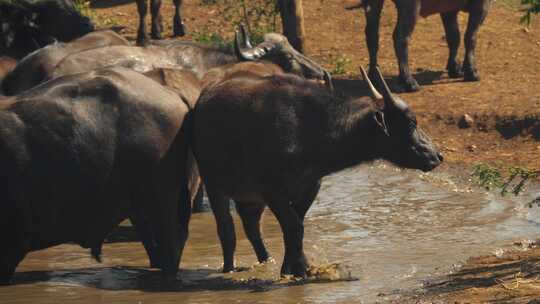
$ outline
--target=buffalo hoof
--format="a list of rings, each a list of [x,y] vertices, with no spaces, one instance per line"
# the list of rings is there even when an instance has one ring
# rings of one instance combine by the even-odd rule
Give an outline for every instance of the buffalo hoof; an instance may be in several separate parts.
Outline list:
[[[152,260],[151,258],[150,263],[150,268],[160,268],[161,263],[159,262],[161,261]]]
[[[97,245],[99,246],[92,247],[90,252],[92,256],[97,262],[102,263],[102,249],[101,245]]]
[[[467,81],[479,81],[480,79],[480,77],[478,71],[474,68],[465,68],[464,71],[464,80]]]
[[[410,77],[405,79],[400,78],[400,80],[401,84],[406,92],[415,92],[420,90],[420,86],[414,78]]]
[[[177,37],[182,37],[186,35],[186,32],[185,25],[182,23],[178,24],[174,24],[173,31],[174,36]]]
[[[447,67],[448,72],[448,76],[451,78],[459,78],[463,77],[463,70],[460,64],[456,63],[454,64],[449,64]]]
[[[0,286],[5,285],[10,285],[12,282],[13,275],[14,273],[14,269],[12,270],[6,270],[0,271]]]
[[[234,272],[236,271],[236,267],[233,265],[224,265],[222,271],[224,273],[229,273]]]
[[[303,257],[298,260],[293,262],[284,261],[283,266],[282,264],[281,274],[282,276],[291,275],[298,278],[307,278],[307,274],[308,264],[305,257]]]

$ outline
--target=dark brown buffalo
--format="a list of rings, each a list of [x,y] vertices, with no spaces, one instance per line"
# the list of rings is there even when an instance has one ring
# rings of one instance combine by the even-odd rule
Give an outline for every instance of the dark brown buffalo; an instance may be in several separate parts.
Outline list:
[[[433,14],[440,14],[445,30],[447,43],[449,48],[449,56],[447,64],[448,73],[451,78],[463,77],[467,81],[479,81],[479,76],[475,62],[475,49],[478,29],[487,15],[491,0],[408,0],[404,1],[394,0],[398,13],[398,20],[393,34],[394,46],[399,66],[399,78],[406,91],[416,91],[420,88],[417,82],[411,75],[408,62],[408,45],[419,16],[426,17]],[[377,64],[377,58],[379,38],[379,20],[384,0],[363,0],[361,5],[365,6],[366,26],[365,31],[370,60],[369,76],[374,75]],[[460,11],[465,11],[469,13],[469,19],[464,38],[465,46],[465,58],[462,66],[458,63],[456,58],[460,42],[460,34],[457,16]]]
[[[200,79],[212,68],[243,61],[265,61],[277,64],[282,70],[309,78],[324,80],[331,84],[329,73],[312,60],[293,49],[287,41],[285,37],[279,34],[272,33],[265,36],[265,41],[254,47],[250,47],[241,43],[238,33],[237,35],[235,52],[223,48],[203,45],[187,42],[173,42],[168,44],[152,45],[146,47],[126,46],[113,46],[88,50],[72,54],[64,58],[45,76],[43,80],[52,79],[64,75],[85,72],[98,68],[110,66],[122,66],[143,73],[159,68],[185,69],[191,71]]]
[[[163,30],[163,26],[162,17],[160,13],[161,0],[150,0],[151,16],[151,39],[161,39],[161,33]],[[136,0],[139,17],[139,25],[137,37],[137,45],[145,45],[147,41],[146,30],[146,26],[145,21],[148,9],[148,0]],[[175,8],[175,14],[173,18],[173,32],[174,36],[184,36],[186,32],[184,24],[181,17],[181,10],[182,0],[173,0]]]
[[[73,1],[67,0],[18,0],[14,1],[0,1],[0,54],[17,58],[21,58],[33,51],[55,41],[70,41],[88,33],[94,30],[94,26],[86,16],[81,15],[79,11],[75,8]]]
[[[28,252],[72,241],[84,247],[98,246],[110,230],[130,214],[136,225],[154,233],[160,262],[159,266],[165,274],[176,274],[181,254],[187,235],[187,224],[189,217],[188,193],[185,172],[189,131],[188,108],[175,92],[140,74],[123,68],[111,68],[57,78],[31,90],[3,101],[0,106],[0,196],[2,200],[0,216],[0,242],[4,245],[0,257],[0,282],[8,283],[17,265]],[[185,210],[179,210],[179,206],[187,206]],[[143,222],[137,221],[142,214]]]
[[[202,88],[202,84],[192,72],[186,70],[176,69],[169,69],[159,68],[143,74],[148,77],[176,93],[190,110],[194,108],[200,94]],[[189,197],[192,208],[184,209],[181,215],[181,219],[187,224],[192,210],[203,211],[202,200],[202,182],[199,173],[198,168],[191,149],[188,149],[188,153],[185,167]],[[160,263],[159,255],[155,246],[157,243],[155,239],[154,234],[147,222],[147,217],[143,214],[131,214],[130,218],[134,224],[139,238],[142,242],[149,257],[151,267],[158,267]],[[91,254],[97,261],[101,262],[102,245],[101,243],[97,246],[92,247]],[[183,231],[189,231],[186,226]],[[184,206],[180,203],[180,207]]]
[[[440,164],[442,157],[426,135],[418,127],[414,114],[404,101],[390,92],[379,72],[377,80],[384,84],[383,97],[373,88],[372,93],[376,101],[345,100],[332,94],[321,86],[292,75],[276,75],[265,77],[250,76],[233,78],[203,90],[193,114],[193,130],[192,145],[217,223],[224,256],[224,271],[234,270],[235,231],[228,205],[229,198],[241,203],[238,210],[258,256],[266,252],[260,237],[259,223],[262,210],[266,204],[278,219],[284,235],[285,255],[281,273],[304,277],[308,266],[303,251],[303,219],[319,189],[321,177],[357,164],[378,159],[385,159],[401,167],[430,171]]]
[[[48,80],[58,64],[68,55],[87,50],[92,49],[115,45],[129,45],[128,41],[114,32],[109,30],[93,32],[67,43],[58,43],[52,44],[37,50],[23,58],[18,64],[13,71],[6,75],[5,79],[1,83],[2,89],[6,95],[15,95],[31,88],[38,84]]]

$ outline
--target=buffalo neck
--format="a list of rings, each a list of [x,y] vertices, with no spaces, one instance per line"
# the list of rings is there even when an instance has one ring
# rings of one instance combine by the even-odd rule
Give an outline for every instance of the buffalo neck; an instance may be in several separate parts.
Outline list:
[[[206,52],[205,61],[207,68],[211,68],[239,62],[238,58],[232,53],[230,53],[227,51],[219,49],[207,49]]]
[[[366,162],[372,161],[380,157],[378,150],[378,141],[380,140],[382,132],[372,116],[376,110],[374,106],[369,102],[365,102],[358,100],[354,100],[345,106],[335,115],[336,119],[329,124],[329,127],[334,129],[326,131],[331,135],[326,137],[326,141],[321,145],[324,146],[322,158],[320,162],[320,169],[323,176]]]

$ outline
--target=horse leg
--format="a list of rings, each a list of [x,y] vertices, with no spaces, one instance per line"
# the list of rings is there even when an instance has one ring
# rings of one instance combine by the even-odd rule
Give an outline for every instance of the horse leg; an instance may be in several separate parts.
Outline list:
[[[418,91],[420,87],[417,82],[412,76],[409,68],[408,57],[408,46],[418,18],[420,5],[418,0],[404,0],[404,1],[395,2],[398,13],[398,20],[393,35],[395,53],[398,60],[399,70],[399,78],[406,92]]]
[[[181,36],[179,37],[185,36],[186,32],[185,26],[183,22],[182,21],[181,14],[181,10],[182,0],[173,0],[173,1],[175,8],[175,13],[173,21],[173,30],[174,36]]]
[[[137,36],[137,45],[144,45],[147,43],[145,19],[147,14],[147,0],[136,0],[137,8],[139,16],[139,24]]]
[[[446,39],[449,50],[449,55],[447,65],[448,74],[450,78],[458,78],[463,76],[462,66],[457,62],[457,55],[460,44],[460,35],[459,26],[457,18],[458,14],[458,10],[453,12],[441,13],[441,18],[444,26]]]
[[[365,30],[366,41],[368,49],[370,62],[369,67],[369,77],[372,79],[377,79],[376,74],[376,68],[378,64],[377,56],[379,48],[379,33],[380,17],[384,1],[385,0],[378,0],[376,1],[369,1],[365,10],[366,23]]]
[[[463,65],[464,75],[464,81],[479,81],[480,77],[476,68],[475,57],[475,52],[478,29],[485,19],[489,9],[490,1],[485,0],[483,1],[475,1],[471,3],[471,7],[469,9],[469,17],[466,32],[464,37],[465,47],[465,57]]]
[[[162,39],[161,33],[162,29],[161,20],[160,10],[161,4],[161,0],[150,0],[151,2],[151,38],[154,39]]]

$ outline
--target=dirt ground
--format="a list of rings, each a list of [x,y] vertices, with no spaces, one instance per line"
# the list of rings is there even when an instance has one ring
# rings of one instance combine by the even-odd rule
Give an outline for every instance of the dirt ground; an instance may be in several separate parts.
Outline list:
[[[448,78],[445,70],[447,51],[443,28],[439,17],[435,15],[419,20],[410,47],[410,63],[415,76],[423,87],[421,91],[401,95],[418,115],[420,124],[432,137],[444,153],[447,167],[456,164],[471,165],[478,162],[484,162],[503,167],[513,165],[540,169],[540,92],[538,85],[540,78],[540,57],[536,56],[540,48],[540,20],[534,20],[529,31],[518,23],[521,13],[500,0],[494,3],[485,23],[480,29],[477,47],[477,61],[482,80],[478,82],[465,82]],[[352,95],[362,94],[364,86],[359,79],[358,70],[359,65],[367,66],[369,61],[363,33],[365,19],[361,10],[344,10],[348,5],[356,4],[358,0],[304,0],[307,54],[332,71],[338,59],[346,60],[346,75],[335,76],[338,88]],[[217,33],[231,40],[234,26],[222,19],[218,5],[201,5],[201,0],[185,0],[183,7],[183,16],[190,34],[182,39],[192,39],[193,32]],[[136,6],[131,2],[122,2],[105,0],[96,0],[93,5],[95,13],[103,26],[115,24],[127,27],[121,32],[130,40],[134,40],[138,21]],[[383,73],[392,80],[391,85],[395,91],[401,90],[396,82],[397,66],[392,44],[392,33],[396,17],[396,11],[391,1],[387,1],[381,21],[381,38],[379,60]],[[171,36],[173,10],[172,2],[164,1],[162,8],[165,25],[165,37]],[[457,123],[464,114],[468,114],[476,120],[470,129],[460,129]],[[459,18],[462,31],[466,28],[467,14],[462,13]],[[460,58],[463,58],[463,46],[460,51]]]
[[[533,243],[525,242],[517,242],[507,251],[502,251],[495,254],[470,258],[464,266],[458,272],[448,275],[448,277],[436,282],[430,282],[421,290],[414,295],[405,300],[401,299],[395,303],[421,304],[435,303],[517,303],[540,304],[540,255],[539,240]]]
[[[522,166],[532,169],[540,169],[540,43],[540,18],[535,19],[529,31],[519,24],[520,12],[503,1],[495,1],[485,23],[480,30],[477,47],[477,61],[482,80],[478,82],[467,82],[449,79],[445,71],[447,52],[443,28],[439,17],[435,15],[419,21],[410,46],[410,65],[423,89],[418,92],[399,95],[416,111],[420,125],[430,134],[445,156],[445,167],[470,167],[479,161],[501,167]],[[539,303],[540,295],[540,248],[527,251],[517,251],[498,258],[493,256],[472,258],[462,270],[436,285],[430,286],[410,299],[411,303],[510,303]],[[335,76],[338,89],[350,95],[361,95],[364,87],[358,76],[358,66],[367,66],[368,58],[363,31],[365,19],[361,10],[347,11],[344,7],[355,4],[358,0],[304,0],[307,54],[332,71],[339,59],[347,62],[345,75]],[[183,8],[184,19],[190,34],[182,39],[192,39],[192,33],[203,30],[231,39],[234,27],[223,19],[217,5],[201,5],[201,0],[185,0]],[[126,27],[121,31],[128,39],[134,40],[138,21],[136,7],[132,1],[96,0],[91,6],[101,26],[120,25]],[[391,87],[396,91],[401,90],[396,82],[397,64],[394,54],[391,35],[397,14],[391,1],[387,1],[381,21],[381,39],[379,61],[383,72],[391,81]],[[171,36],[172,2],[164,1],[162,9],[165,25],[165,37]],[[458,122],[465,113],[475,118],[471,128],[459,129]],[[460,25],[463,33],[466,25],[467,14],[460,14]],[[463,47],[459,55],[463,59]]]

